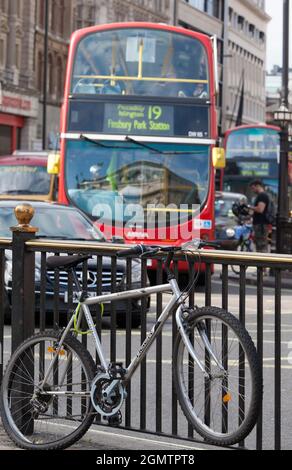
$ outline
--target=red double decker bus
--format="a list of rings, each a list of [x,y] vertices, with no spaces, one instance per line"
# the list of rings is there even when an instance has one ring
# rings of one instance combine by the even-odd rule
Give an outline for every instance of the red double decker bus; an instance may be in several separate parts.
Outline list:
[[[224,191],[245,194],[250,200],[253,196],[250,191],[249,185],[252,180],[258,179],[262,181],[274,203],[277,205],[278,191],[278,183],[280,152],[280,129],[276,126],[264,124],[258,124],[254,125],[244,125],[233,128],[225,132],[224,145],[226,160],[226,167],[221,173],[220,189]]]
[[[68,61],[64,100],[61,119],[61,151],[59,189],[59,202],[76,205],[94,220],[109,238],[115,236],[122,237],[126,242],[163,243],[179,245],[184,241],[200,236],[206,239],[212,239],[214,234],[214,192],[215,188],[214,167],[224,163],[224,158],[215,146],[217,138],[216,107],[216,59],[215,40],[208,36],[165,24],[139,23],[108,24],[79,30],[72,34]]]

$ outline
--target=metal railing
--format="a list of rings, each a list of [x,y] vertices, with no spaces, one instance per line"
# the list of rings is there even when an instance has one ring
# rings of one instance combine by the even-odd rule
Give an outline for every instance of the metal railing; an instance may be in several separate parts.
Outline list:
[[[205,287],[190,287],[189,305],[216,305],[232,311],[248,329],[256,345],[263,370],[264,384],[264,398],[256,428],[240,447],[255,448],[291,448],[292,438],[289,430],[292,417],[292,404],[287,396],[291,382],[291,368],[288,361],[289,325],[289,297],[292,293],[292,289],[283,288],[283,271],[292,269],[292,256],[249,253],[226,252],[206,250],[199,253],[200,261],[204,263],[205,277]],[[11,339],[8,328],[3,329],[4,307],[0,302],[1,378],[2,368],[17,345],[37,329],[44,330],[50,324],[56,329],[67,319],[74,306],[74,288],[72,279],[69,274],[67,288],[57,270],[48,278],[46,267],[47,254],[76,253],[91,253],[94,266],[84,262],[82,268],[84,286],[88,285],[90,278],[89,273],[94,271],[96,283],[88,287],[98,294],[104,291],[103,280],[103,271],[105,264],[110,275],[110,291],[131,287],[133,274],[133,260],[124,261],[122,286],[116,251],[125,245],[115,245],[108,243],[74,243],[35,239],[33,234],[15,230],[12,241],[0,239],[0,289],[1,299],[7,286],[4,281],[5,261],[5,250],[12,249],[13,257],[11,303]],[[124,410],[122,427],[147,432],[197,440],[201,440],[188,425],[179,408],[174,388],[169,386],[171,382],[171,358],[176,332],[176,326],[174,318],[159,337],[155,345],[143,362],[131,385],[128,386],[128,394]],[[94,312],[97,330],[111,363],[123,361],[125,365],[129,364],[132,352],[146,336],[146,332],[162,311],[165,294],[158,293],[151,300],[150,310],[146,298],[140,301],[141,327],[133,328],[134,307],[131,301],[126,301],[123,314],[115,303],[107,306],[107,316],[103,319],[98,306]],[[157,254],[154,283],[161,284],[163,279],[163,265],[161,257]],[[266,268],[273,269],[274,281],[270,288],[265,287],[265,272]],[[141,282],[144,287],[147,283],[147,261],[141,260]],[[239,281],[230,279],[230,265],[240,265]],[[194,275],[198,265],[198,256],[190,256],[190,277]],[[248,284],[250,266],[255,268],[255,287]],[[90,338],[84,334],[81,341],[94,354]],[[181,258],[177,257],[173,269],[177,276],[179,269],[178,264]],[[281,355],[287,345],[287,360]],[[124,321],[123,329],[118,327],[121,317]],[[285,314],[287,321],[282,328],[282,318]],[[48,317],[48,306],[52,313]],[[38,275],[34,275],[37,267]]]

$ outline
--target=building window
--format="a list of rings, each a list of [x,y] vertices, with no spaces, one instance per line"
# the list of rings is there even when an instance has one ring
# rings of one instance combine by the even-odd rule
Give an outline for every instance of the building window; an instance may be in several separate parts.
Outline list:
[[[15,48],[15,65],[18,70],[20,70],[21,66],[21,47],[20,43],[16,43]]]
[[[5,65],[6,61],[6,41],[4,37],[0,38],[0,67],[3,67]]]
[[[53,61],[52,54],[49,54],[48,57],[48,86],[47,90],[50,95],[53,95],[54,89],[54,82],[53,78],[54,76],[53,74],[54,70],[53,65]]]
[[[8,0],[0,0],[0,11],[4,12],[2,13],[7,13],[8,9]]]
[[[263,45],[265,42],[265,33],[261,31],[259,33],[259,40]]]
[[[63,37],[64,33],[64,27],[65,11],[65,7],[64,0],[62,0],[60,1],[59,12],[59,32],[61,37]]]
[[[205,9],[205,0],[187,0],[187,4],[188,3],[192,6],[202,11],[206,10]]]
[[[220,14],[221,0],[184,0],[192,6],[208,14],[218,18],[220,17]]]
[[[56,29],[58,15],[57,8],[57,4],[56,0],[54,0],[52,1],[51,18],[51,28],[50,26],[51,31],[55,32],[57,28]]]
[[[43,28],[45,23],[45,2],[43,1],[38,1],[38,16],[39,26]]]
[[[37,62],[37,89],[41,92],[43,88],[43,56],[41,52],[38,53]]]
[[[16,9],[16,13],[18,18],[21,18],[22,16],[22,0],[17,0]]]
[[[244,23],[245,21],[243,16],[239,15],[237,18],[238,28],[239,30],[243,30],[244,28]]]
[[[62,58],[60,57],[58,57],[57,62],[57,68],[56,66],[57,72],[57,95],[58,99],[61,99],[63,96],[63,65]]]
[[[251,24],[249,26],[249,35],[250,37],[254,37],[255,33],[255,25]]]

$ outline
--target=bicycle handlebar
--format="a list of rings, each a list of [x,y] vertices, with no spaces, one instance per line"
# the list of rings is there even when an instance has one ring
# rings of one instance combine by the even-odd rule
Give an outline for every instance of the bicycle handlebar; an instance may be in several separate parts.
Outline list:
[[[123,250],[117,252],[117,257],[123,258],[121,257],[139,256],[145,253],[151,251],[149,250],[153,251],[153,247],[146,246],[141,244],[139,244],[129,249]],[[154,248],[158,248],[159,250],[159,246]]]
[[[181,251],[190,251],[190,248],[194,248],[196,249],[204,247],[210,247],[219,248],[222,246],[218,242],[206,241],[198,239],[188,242],[183,245],[179,247],[175,246],[159,246],[157,245],[153,246],[149,246],[141,244],[135,246],[129,249],[122,250],[117,252],[117,257],[121,258],[132,257],[138,257],[142,255],[149,254],[155,254],[159,251],[170,253]]]

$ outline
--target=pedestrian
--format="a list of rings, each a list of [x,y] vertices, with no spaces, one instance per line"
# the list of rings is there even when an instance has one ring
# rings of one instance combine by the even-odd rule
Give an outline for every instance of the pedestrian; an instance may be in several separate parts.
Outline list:
[[[254,180],[249,185],[251,189],[256,195],[253,206],[248,206],[252,212],[253,216],[253,221],[254,239],[257,252],[268,252],[270,223],[267,219],[267,212],[270,204],[271,204],[269,196],[265,191],[263,183],[259,180]]]

